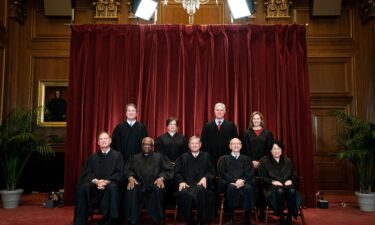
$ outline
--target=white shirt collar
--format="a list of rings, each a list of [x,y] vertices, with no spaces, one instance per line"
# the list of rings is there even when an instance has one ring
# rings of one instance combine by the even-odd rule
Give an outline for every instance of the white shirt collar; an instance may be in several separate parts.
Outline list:
[[[218,122],[219,120],[221,125],[222,125],[224,121],[224,118],[220,119],[215,119],[216,126],[217,124],[218,126]]]
[[[133,126],[135,124],[136,120],[132,120],[131,122],[131,120],[127,120],[127,123],[131,126]]]
[[[110,150],[110,148],[106,149],[101,149],[101,152],[104,154],[108,154],[108,153]]]
[[[231,155],[237,159],[240,155],[240,153],[233,153],[232,151]]]
[[[177,132],[171,133],[173,132],[167,132],[169,133],[172,138]]]
[[[200,151],[196,152],[193,152],[195,153],[191,152],[193,156],[193,157],[197,157],[199,155]]]

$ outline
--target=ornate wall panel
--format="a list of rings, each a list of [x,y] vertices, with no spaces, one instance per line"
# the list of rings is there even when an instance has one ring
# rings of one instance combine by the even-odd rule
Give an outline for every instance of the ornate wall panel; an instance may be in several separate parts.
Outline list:
[[[338,189],[338,187],[343,190],[351,190],[353,187],[353,179],[351,170],[349,164],[345,162],[336,160],[336,154],[339,149],[336,139],[336,136],[338,131],[337,120],[330,112],[337,110],[342,111],[347,111],[350,107],[345,105],[339,106],[327,106],[321,105],[319,106],[312,106],[313,134],[313,139],[315,154],[314,158],[315,164],[316,183],[318,189]]]
[[[37,107],[38,101],[38,85],[40,80],[48,80],[52,81],[59,80],[68,80],[69,70],[69,51],[63,52],[56,52],[52,55],[41,52],[39,52],[31,56],[31,72],[33,79],[32,91],[33,95],[33,105]],[[46,127],[45,129],[47,134],[53,135],[57,135],[61,142],[54,146],[55,151],[60,152],[64,151],[64,146],[66,133],[66,129],[63,127],[56,128]]]
[[[308,65],[310,80],[310,91],[312,95],[323,95],[327,96],[336,95],[353,95],[353,73],[354,64],[353,57],[335,57],[317,56],[315,57],[309,57],[308,61]]]
[[[7,2],[9,1],[5,0],[0,0],[0,27],[4,27],[8,26],[6,25],[7,17]]]
[[[65,24],[70,24],[71,21],[69,17],[56,17],[50,18],[45,16],[44,14],[44,10],[42,9],[34,9],[33,8],[31,18],[32,16],[32,38],[33,40],[38,39],[47,39],[45,38],[52,39],[50,38],[57,39],[61,39],[61,38],[69,40],[70,38],[70,29],[68,25]]]
[[[295,23],[302,24],[309,24],[307,31],[307,39],[331,39],[338,40],[336,39],[352,40],[354,39],[353,28],[353,9],[347,7],[342,9],[341,15],[337,17],[311,17],[310,10],[309,8],[297,8],[293,10],[294,15],[293,16]]]
[[[31,65],[32,69],[31,73],[33,74],[34,82],[38,82],[42,79],[68,79],[69,71],[69,52],[63,52],[59,54],[49,55],[45,53],[40,54],[32,56],[31,61]]]
[[[223,24],[225,21],[224,15],[225,15],[224,11],[225,5],[224,7],[224,2],[220,2],[216,5],[213,0],[212,3],[204,4],[206,5],[201,5],[199,10],[195,13],[194,18],[194,24]],[[167,6],[160,6],[159,11],[160,15],[158,17],[159,23],[166,24],[189,24],[189,16],[183,8],[181,4],[173,3],[173,1],[170,1]]]
[[[74,24],[86,24],[93,23],[93,16],[94,16],[92,8],[77,8],[76,7],[75,12]]]
[[[2,122],[3,115],[4,97],[4,88],[5,70],[5,65],[6,49],[0,45],[0,119]]]

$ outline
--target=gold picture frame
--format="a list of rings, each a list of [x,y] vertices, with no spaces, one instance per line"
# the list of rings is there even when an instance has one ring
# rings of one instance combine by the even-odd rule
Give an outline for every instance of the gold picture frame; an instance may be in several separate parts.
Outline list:
[[[66,116],[67,102],[66,102],[68,91],[68,80],[40,80],[38,88],[38,105],[41,109],[38,118],[38,123],[40,126],[51,127],[66,127]]]

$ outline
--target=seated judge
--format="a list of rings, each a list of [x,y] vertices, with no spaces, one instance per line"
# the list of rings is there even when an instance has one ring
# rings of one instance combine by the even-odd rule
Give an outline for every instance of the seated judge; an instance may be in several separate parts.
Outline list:
[[[125,177],[128,181],[124,205],[125,214],[129,224],[139,224],[139,217],[142,207],[145,206],[154,224],[161,224],[163,218],[164,204],[165,180],[169,180],[173,178],[173,173],[174,173],[172,164],[166,156],[160,153],[154,151],[154,139],[147,137],[142,140],[142,152],[134,155],[131,155],[125,166]]]
[[[123,158],[120,152],[110,149],[111,139],[107,132],[101,132],[98,136],[98,143],[100,150],[90,156],[85,165],[79,180],[77,193],[76,204],[74,212],[74,225],[84,225],[88,217],[93,210],[93,206],[96,205],[104,216],[104,224],[115,224],[119,216],[120,194],[119,188],[121,184],[120,184],[123,174]]]
[[[218,165],[219,181],[219,186],[221,190],[225,193],[225,199],[228,212],[228,225],[233,225],[233,209],[241,207],[244,211],[243,225],[251,225],[250,214],[251,209],[254,205],[254,192],[253,188],[254,182],[254,170],[253,166],[249,157],[240,153],[242,146],[241,141],[237,138],[233,138],[230,142],[229,147],[231,150],[231,154],[223,156],[219,159]]]
[[[209,153],[200,151],[201,145],[200,138],[195,136],[194,136],[189,139],[189,144],[190,152],[185,153],[176,161],[175,168],[175,180],[178,185],[179,193],[178,191],[179,206],[184,216],[188,222],[188,224],[194,224],[194,220],[191,212],[193,205],[196,207],[198,224],[202,224],[205,222],[213,221],[215,218],[215,198],[213,182],[215,175],[215,170],[212,159]]]
[[[166,122],[167,130],[167,132],[160,136],[155,140],[156,151],[162,153],[168,157],[171,162],[175,162],[178,157],[182,154],[188,151],[188,146],[186,137],[178,132],[178,129],[179,123],[178,119],[173,117],[169,117]]]
[[[279,215],[280,224],[292,225],[292,216],[297,216],[296,187],[298,180],[294,170],[292,162],[290,159],[283,155],[284,145],[280,141],[274,140],[271,142],[270,149],[271,155],[266,156],[261,159],[260,164],[260,174],[262,177],[264,185],[264,194],[272,208],[274,209],[275,213]],[[288,210],[286,220],[283,213],[284,206],[286,202]]]

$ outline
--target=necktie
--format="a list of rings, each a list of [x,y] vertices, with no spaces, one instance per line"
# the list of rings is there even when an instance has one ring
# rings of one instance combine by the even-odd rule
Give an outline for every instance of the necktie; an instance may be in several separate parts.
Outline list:
[[[217,125],[218,129],[219,131],[221,126],[221,121],[219,120]]]

